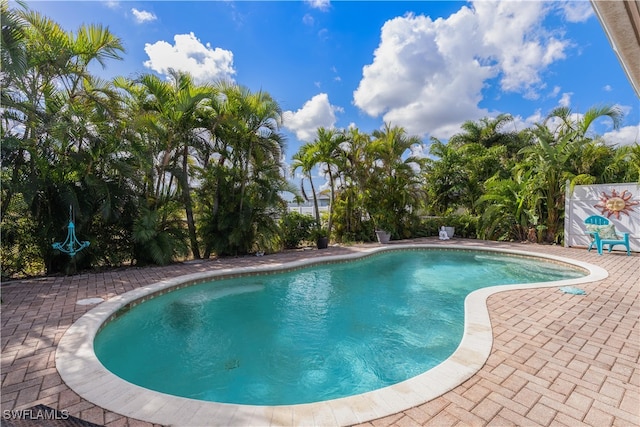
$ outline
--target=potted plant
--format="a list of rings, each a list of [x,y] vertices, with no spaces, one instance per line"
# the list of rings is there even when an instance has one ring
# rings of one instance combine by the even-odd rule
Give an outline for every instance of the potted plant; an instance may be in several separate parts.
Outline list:
[[[386,244],[390,241],[391,237],[390,233],[384,230],[377,230],[375,231],[378,242],[382,244]]]
[[[449,226],[444,226],[444,228],[448,236],[448,238],[453,238],[454,235],[455,227]]]
[[[394,224],[390,217],[383,212],[375,220],[375,225],[376,223],[375,231],[378,242],[382,244],[387,244],[390,240],[394,230]]]
[[[323,227],[316,227],[311,233],[311,239],[316,241],[316,245],[318,249],[325,249],[328,247],[329,239],[328,232],[327,228]]]

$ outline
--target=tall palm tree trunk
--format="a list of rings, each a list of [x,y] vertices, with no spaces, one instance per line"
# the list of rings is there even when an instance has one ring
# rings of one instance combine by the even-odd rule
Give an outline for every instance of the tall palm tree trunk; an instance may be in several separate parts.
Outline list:
[[[333,218],[333,209],[335,200],[334,187],[335,184],[334,180],[333,175],[330,169],[330,165],[327,165],[329,170],[330,192],[330,200],[328,220],[327,233],[330,238],[331,234]]]
[[[313,183],[312,177],[310,172],[309,171],[308,177],[311,186],[314,205],[314,210],[317,227],[320,227],[320,219],[318,203],[314,184]]]
[[[182,167],[183,171],[182,176],[182,190],[185,207],[186,216],[192,253],[195,259],[201,259],[197,238],[194,215],[193,213],[192,200],[188,180],[187,170],[188,166],[188,146],[186,143],[183,152],[183,162]]]

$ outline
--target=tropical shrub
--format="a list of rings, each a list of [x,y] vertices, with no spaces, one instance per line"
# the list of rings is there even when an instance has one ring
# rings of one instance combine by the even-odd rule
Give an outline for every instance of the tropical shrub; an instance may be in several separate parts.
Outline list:
[[[462,214],[456,214],[447,216],[444,222],[448,226],[455,227],[455,235],[458,237],[474,239],[478,237],[478,229],[479,217],[468,213],[464,213]]]
[[[312,216],[301,214],[298,212],[289,212],[284,214],[280,220],[280,226],[283,244],[286,249],[291,249],[300,246],[301,242],[310,240],[310,235],[312,230],[315,226],[316,222]]]
[[[138,266],[152,264],[165,265],[173,261],[175,257],[185,257],[188,253],[186,228],[183,220],[179,217],[177,204],[172,203],[157,209],[153,209],[143,206],[140,213],[133,226],[133,258]]]
[[[124,51],[122,40],[100,25],[82,25],[74,33],[18,2],[15,10],[4,0],[0,2],[3,20],[0,124],[0,215],[2,231],[0,254],[3,277],[72,271],[128,263],[165,264],[179,258],[245,254],[257,251],[273,251],[302,242],[304,226],[280,223],[287,209],[282,193],[297,193],[286,180],[283,161],[282,109],[266,91],[253,92],[230,81],[199,84],[187,73],[171,72],[168,80],[149,74],[105,81],[92,74],[93,66],[120,59]],[[521,241],[535,234],[539,242],[562,241],[565,183],[640,182],[640,145],[612,147],[588,129],[600,116],[612,121],[616,130],[623,116],[619,107],[594,107],[577,116],[565,107],[553,110],[544,121],[520,132],[511,131],[511,115],[466,122],[447,143],[432,139],[429,158],[422,155],[423,141],[390,124],[369,134],[357,130],[318,129],[313,141],[307,142],[293,158],[293,170],[301,170],[315,194],[312,177],[326,176],[331,204],[326,226],[336,241],[372,241],[375,228],[386,228],[397,238],[437,234],[440,220],[420,220],[417,214],[444,216],[459,236]],[[91,246],[72,258],[54,251],[51,244],[65,238],[71,205],[78,239],[91,241]]]
[[[44,269],[43,261],[37,248],[37,243],[33,232],[34,228],[33,220],[28,214],[28,209],[20,194],[12,200],[11,205],[2,219],[1,228],[2,239],[0,239],[0,261],[2,277],[4,279],[19,276],[31,276],[41,273]]]

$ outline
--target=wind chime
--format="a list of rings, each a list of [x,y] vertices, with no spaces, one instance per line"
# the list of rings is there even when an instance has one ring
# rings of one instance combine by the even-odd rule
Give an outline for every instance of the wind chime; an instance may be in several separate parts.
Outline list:
[[[52,248],[69,255],[72,258],[80,251],[86,248],[90,245],[90,241],[79,241],[76,236],[75,231],[75,226],[73,220],[72,207],[70,204],[69,214],[69,218],[68,231],[67,236],[65,241],[61,243],[60,242],[56,242],[52,244]]]

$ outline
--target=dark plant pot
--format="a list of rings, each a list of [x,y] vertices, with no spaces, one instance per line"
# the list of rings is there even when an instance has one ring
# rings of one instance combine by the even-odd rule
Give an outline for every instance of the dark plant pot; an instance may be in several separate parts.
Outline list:
[[[316,242],[318,250],[319,249],[326,249],[328,246],[329,242],[329,238],[327,237],[319,237]]]
[[[388,232],[381,230],[376,230],[376,236],[379,243],[383,244],[387,244],[390,240],[391,236]]]

